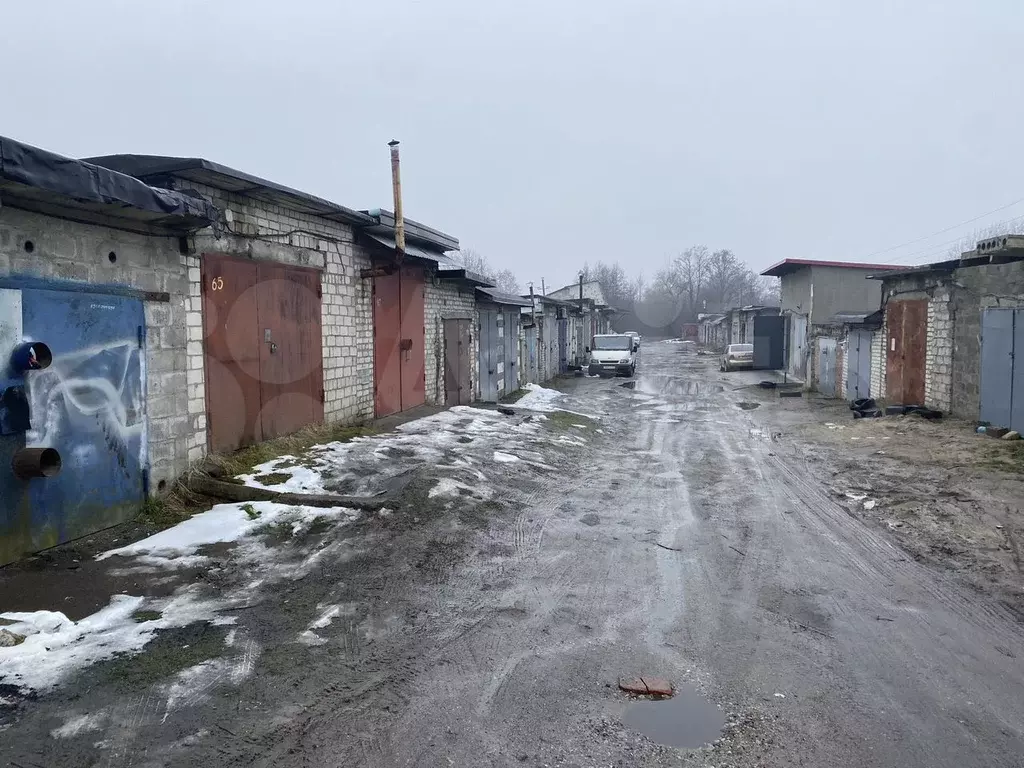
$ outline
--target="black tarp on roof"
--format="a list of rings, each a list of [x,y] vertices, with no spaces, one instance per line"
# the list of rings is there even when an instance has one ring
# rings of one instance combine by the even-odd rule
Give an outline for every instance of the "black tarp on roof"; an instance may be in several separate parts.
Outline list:
[[[0,136],[0,196],[5,204],[74,219],[99,222],[100,218],[117,220],[117,226],[148,233],[153,231],[182,232],[207,226],[217,219],[217,209],[207,201],[177,192],[152,187],[139,179],[83,161],[66,157]]]
[[[124,154],[84,158],[86,162],[94,164],[136,177],[158,186],[165,186],[170,177],[196,182],[229,192],[242,195],[303,213],[358,226],[370,226],[376,222],[372,217],[316,196],[201,158]]]

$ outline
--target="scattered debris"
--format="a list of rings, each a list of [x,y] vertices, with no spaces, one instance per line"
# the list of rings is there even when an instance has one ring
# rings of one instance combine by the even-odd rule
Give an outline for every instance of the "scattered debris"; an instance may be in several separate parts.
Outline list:
[[[1006,441],[1015,440],[1020,440],[1021,436],[1019,432],[1015,430],[1012,430],[1005,433],[1001,438],[1003,440],[1008,440]]]
[[[877,621],[895,622],[895,619],[888,617],[884,617],[879,615],[875,617]]]
[[[672,547],[658,543],[659,542],[654,542],[657,547],[667,550],[672,551],[678,552],[683,550],[680,548]]]
[[[863,502],[864,509],[869,510],[873,509],[877,505],[877,500],[871,499]]]
[[[503,415],[510,416],[515,416],[516,412],[515,410],[506,406],[500,406],[500,404],[497,408],[497,412]]]
[[[777,387],[777,383],[773,381],[767,380],[763,380],[759,382],[758,386],[763,389],[774,389]]]
[[[774,697],[779,698],[786,698],[784,693],[777,692],[775,694],[774,692]]]
[[[737,403],[738,407],[744,410],[752,410],[760,407],[760,403],[752,402],[748,402],[742,401]]]
[[[779,390],[779,396],[780,398],[784,397],[788,398],[793,397],[802,397],[803,393],[801,389],[794,389],[790,390]]]
[[[0,647],[12,647],[20,644],[24,642],[26,636],[4,629],[0,629]]]
[[[640,677],[631,679],[620,679],[618,683],[620,689],[627,693],[635,695],[648,695],[658,697],[672,697],[674,690],[672,683],[666,679],[655,677]]]
[[[600,522],[600,518],[597,514],[593,513],[589,513],[580,518],[580,521],[586,525],[591,526],[597,526]]]
[[[332,508],[343,507],[375,511],[384,506],[385,502],[382,498],[371,498],[318,494],[283,493],[267,489],[252,487],[241,483],[215,479],[198,473],[194,473],[187,478],[187,484],[190,490],[214,498],[235,502],[249,502],[268,501],[294,505]]]
[[[746,553],[732,545],[728,545],[730,549],[745,557]]]

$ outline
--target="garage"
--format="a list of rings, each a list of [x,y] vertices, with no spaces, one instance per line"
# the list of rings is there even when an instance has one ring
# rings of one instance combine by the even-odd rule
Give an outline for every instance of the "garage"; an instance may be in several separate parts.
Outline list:
[[[323,421],[323,378],[320,271],[315,269],[240,258],[224,254],[207,253],[202,256],[202,283],[207,413],[210,451],[223,452],[294,432],[305,426]]]

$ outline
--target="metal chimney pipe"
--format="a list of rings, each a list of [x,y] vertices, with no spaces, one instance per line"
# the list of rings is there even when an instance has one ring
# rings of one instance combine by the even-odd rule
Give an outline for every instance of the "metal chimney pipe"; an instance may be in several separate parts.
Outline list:
[[[402,202],[400,171],[399,140],[391,140],[388,144],[390,150],[394,206],[395,230],[395,241],[399,259],[403,257],[406,249],[404,220]]]

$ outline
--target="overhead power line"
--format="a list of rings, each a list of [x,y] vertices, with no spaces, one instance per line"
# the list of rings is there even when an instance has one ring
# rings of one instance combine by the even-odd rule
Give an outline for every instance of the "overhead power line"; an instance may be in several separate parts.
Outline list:
[[[922,242],[934,237],[976,222],[989,216],[1010,208],[1024,202],[1024,198],[1022,198],[1002,206],[959,223],[911,240],[873,252],[864,257],[864,259],[869,259],[879,255]]]
[[[967,232],[959,236],[941,243],[933,244],[921,250],[902,256],[888,259],[894,263],[903,263],[910,260],[930,260],[939,255],[943,254],[950,248],[972,237],[975,232]],[[986,228],[1001,228],[999,234],[1004,234],[1003,228],[1009,229],[1024,224],[1024,215],[996,222],[986,226]]]

